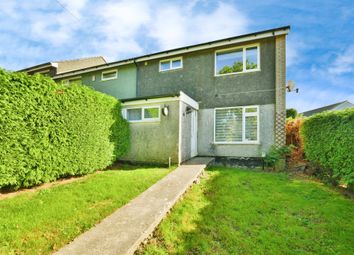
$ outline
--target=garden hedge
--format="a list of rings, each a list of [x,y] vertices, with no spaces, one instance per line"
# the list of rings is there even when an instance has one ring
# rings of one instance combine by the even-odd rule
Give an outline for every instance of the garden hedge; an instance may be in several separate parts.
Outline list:
[[[304,120],[300,131],[303,141],[304,151],[307,159],[320,165],[322,170],[322,175],[326,175],[334,181],[344,181],[351,190],[354,186],[354,108],[345,110],[326,112],[318,114]]]
[[[129,130],[127,122],[122,118],[119,101],[112,97],[95,91],[87,87],[73,84],[69,86],[56,83],[50,78],[39,75],[30,76],[24,73],[8,72],[0,68],[0,188],[13,188],[28,187],[47,182],[66,176],[83,175],[108,166],[118,159],[127,150],[129,141]]]

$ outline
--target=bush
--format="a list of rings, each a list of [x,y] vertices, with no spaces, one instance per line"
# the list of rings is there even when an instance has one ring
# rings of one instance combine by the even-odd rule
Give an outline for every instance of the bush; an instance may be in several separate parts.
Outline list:
[[[266,166],[271,167],[275,170],[276,166],[281,160],[285,159],[286,156],[290,155],[290,154],[292,150],[292,146],[284,146],[280,147],[272,146],[267,153],[264,159]]]
[[[303,122],[303,118],[297,118],[295,119],[288,119],[285,126],[286,132],[286,145],[291,145],[293,148],[289,160],[289,164],[292,166],[297,164],[298,163],[303,162],[304,158],[303,155],[304,155],[302,142],[300,134],[300,129]]]
[[[27,187],[54,180],[61,177],[86,174],[106,167],[111,164],[127,150],[129,140],[128,125],[121,117],[120,103],[114,98],[95,91],[85,86],[74,85],[67,86],[55,83],[52,79],[41,75],[30,76],[23,73],[11,73],[0,69],[0,188],[14,188]]]
[[[343,111],[327,112],[317,114],[305,120],[301,127],[300,132],[303,142],[305,155],[307,159],[321,166],[322,171],[321,176],[328,176],[332,182],[342,181],[349,186],[348,187],[353,188],[354,184],[354,109],[348,109]]]
[[[288,108],[290,109],[286,109],[286,118],[291,118],[295,119],[296,118],[298,113],[297,114],[297,110],[293,108]]]

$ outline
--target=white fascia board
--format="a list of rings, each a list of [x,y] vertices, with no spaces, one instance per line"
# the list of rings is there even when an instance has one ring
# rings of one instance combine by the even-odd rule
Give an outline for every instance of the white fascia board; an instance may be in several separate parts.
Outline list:
[[[136,58],[136,62],[140,62],[159,58],[171,56],[175,55],[179,55],[191,52],[208,49],[223,46],[231,45],[231,44],[247,42],[277,36],[282,35],[286,35],[289,33],[289,29],[285,29],[287,30],[282,30],[269,32],[253,35],[248,36],[240,38],[232,39],[224,41],[217,42],[199,46],[192,46],[189,48],[182,49],[178,50],[172,50],[169,52],[138,58]]]
[[[56,67],[57,69],[58,65],[59,64],[50,62],[49,64],[42,66],[41,66],[34,68],[30,68],[26,71],[24,72],[29,72],[43,69],[51,67]]]
[[[123,102],[122,103],[122,107],[132,106],[139,105],[153,104],[166,103],[164,102],[178,101],[179,99],[179,97],[175,96],[177,97],[169,97],[161,98],[143,99],[138,99],[133,101]]]
[[[180,91],[180,100],[190,106],[196,110],[199,110],[199,106],[198,102],[197,102],[182,91]]]

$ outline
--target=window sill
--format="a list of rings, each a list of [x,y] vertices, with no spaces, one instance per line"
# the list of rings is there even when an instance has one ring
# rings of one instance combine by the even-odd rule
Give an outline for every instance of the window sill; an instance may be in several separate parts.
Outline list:
[[[101,82],[112,80],[118,79],[118,77],[114,77],[116,78],[103,79],[101,79]]]
[[[166,70],[159,70],[159,73],[163,73],[175,71],[182,70],[183,68],[184,67],[180,67],[178,68],[174,68]]]
[[[259,72],[262,70],[260,69],[256,69],[247,71],[233,73],[219,74],[214,74],[214,77],[220,77],[233,75],[235,76],[245,74]]]
[[[258,142],[215,142],[212,144],[217,145],[260,145],[260,142],[256,141]]]
[[[140,121],[129,121],[127,122],[133,124],[144,123],[158,123],[161,121],[159,120],[144,120]]]

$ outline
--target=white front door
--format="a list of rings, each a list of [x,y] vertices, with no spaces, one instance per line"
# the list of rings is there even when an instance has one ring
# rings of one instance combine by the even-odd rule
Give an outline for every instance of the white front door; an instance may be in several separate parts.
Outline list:
[[[193,157],[197,156],[198,152],[197,151],[197,120],[198,122],[197,111],[195,110],[194,109],[191,113],[191,157]]]

